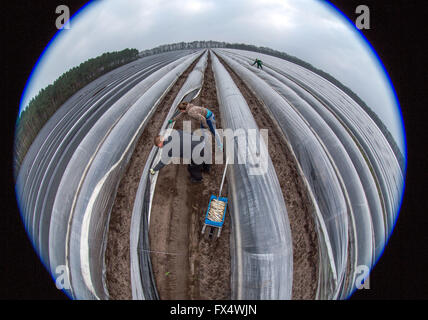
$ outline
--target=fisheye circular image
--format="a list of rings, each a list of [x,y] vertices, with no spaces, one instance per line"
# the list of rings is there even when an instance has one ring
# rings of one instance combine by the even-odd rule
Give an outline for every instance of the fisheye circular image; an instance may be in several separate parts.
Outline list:
[[[67,5],[58,6],[56,23],[58,30],[36,63],[21,98],[15,134],[14,163],[15,190],[23,224],[37,254],[52,277],[52,282],[72,300],[347,300],[355,291],[370,286],[370,272],[381,257],[395,226],[402,201],[406,168],[406,141],[399,103],[388,75],[374,48],[359,31],[370,23],[368,6],[361,6],[353,22],[327,1],[313,0],[166,0],[91,1],[71,17]]]

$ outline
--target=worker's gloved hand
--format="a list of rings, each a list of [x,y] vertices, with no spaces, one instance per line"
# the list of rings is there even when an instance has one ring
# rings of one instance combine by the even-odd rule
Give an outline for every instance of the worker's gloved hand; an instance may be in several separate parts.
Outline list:
[[[155,174],[155,172],[153,168],[150,169],[150,174],[153,175]]]
[[[171,118],[168,122],[170,124],[173,122]]]

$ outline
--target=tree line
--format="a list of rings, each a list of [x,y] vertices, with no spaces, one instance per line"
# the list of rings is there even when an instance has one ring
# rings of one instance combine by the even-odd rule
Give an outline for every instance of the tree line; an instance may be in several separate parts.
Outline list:
[[[14,159],[15,174],[17,173],[22,162],[26,154],[32,143],[43,126],[58,109],[63,104],[74,94],[92,81],[104,74],[118,67],[137,59],[138,55],[138,49],[125,49],[121,51],[109,52],[88,60],[62,74],[55,82],[40,90],[38,94],[32,98],[27,106],[20,114],[16,124]]]

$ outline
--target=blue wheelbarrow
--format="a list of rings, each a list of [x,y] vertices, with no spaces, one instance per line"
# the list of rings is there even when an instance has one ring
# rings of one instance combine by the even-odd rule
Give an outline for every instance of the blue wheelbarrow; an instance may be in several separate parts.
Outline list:
[[[210,199],[206,213],[204,223],[202,230],[202,234],[204,234],[208,226],[209,230],[207,236],[210,240],[212,238],[214,233],[215,229],[217,229],[217,238],[220,238],[221,230],[223,226],[226,214],[228,199],[227,197],[221,197],[221,193],[224,182],[227,166],[228,164],[226,159],[226,162],[221,184],[218,196],[211,195]]]

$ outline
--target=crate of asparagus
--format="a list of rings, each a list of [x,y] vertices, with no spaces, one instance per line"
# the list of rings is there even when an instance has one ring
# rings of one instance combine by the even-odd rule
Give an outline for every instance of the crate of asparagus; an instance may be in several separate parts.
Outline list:
[[[224,222],[226,211],[227,205],[227,201],[228,199],[224,197],[217,197],[213,194],[210,199],[210,200],[206,214],[205,220],[205,224],[216,227],[222,227]]]
[[[202,231],[204,235],[207,225],[209,230],[208,237],[211,238],[215,228],[217,228],[217,237],[219,237],[221,232],[222,227],[224,223],[227,205],[228,199],[225,197],[220,197],[225,178],[228,163],[228,159],[226,159],[226,164],[224,170],[220,188],[218,195],[219,196],[211,195],[206,214],[203,228]]]
[[[220,237],[221,230],[224,223],[227,205],[227,198],[223,197],[217,197],[212,195],[209,203],[205,218],[204,225],[202,231],[203,235],[208,225],[208,229],[207,238],[213,238],[214,230],[217,230],[217,238]]]

